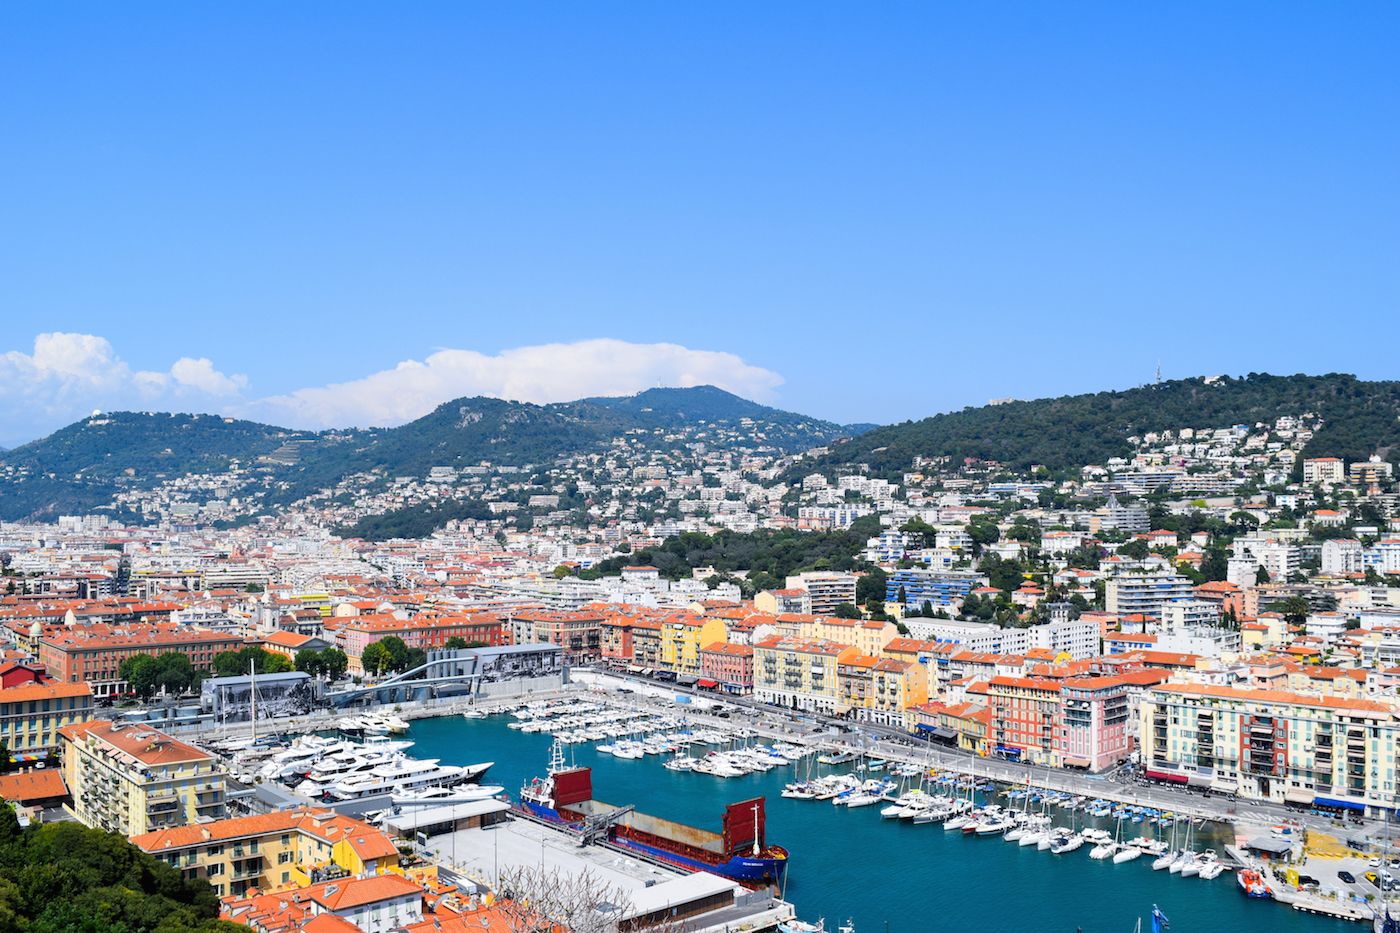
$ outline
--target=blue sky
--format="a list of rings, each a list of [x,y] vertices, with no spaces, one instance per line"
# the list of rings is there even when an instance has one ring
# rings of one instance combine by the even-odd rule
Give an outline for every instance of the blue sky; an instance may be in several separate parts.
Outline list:
[[[1005,396],[1032,397],[1141,384],[1161,361],[1164,374],[1348,371],[1379,379],[1397,375],[1387,353],[1363,348],[1393,334],[1400,288],[1400,77],[1392,54],[1400,13],[1395,4],[802,3],[10,4],[0,8],[0,183],[4,190],[0,245],[0,445],[37,436],[94,407],[199,408],[311,425],[400,421],[463,389],[535,400],[710,380],[774,404],[842,421],[897,421]]]

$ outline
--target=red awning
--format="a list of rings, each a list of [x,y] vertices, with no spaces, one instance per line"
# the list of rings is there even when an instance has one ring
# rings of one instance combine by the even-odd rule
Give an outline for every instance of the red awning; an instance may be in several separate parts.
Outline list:
[[[696,685],[702,688],[712,689],[718,687],[719,683],[714,680],[701,678],[697,680]]]
[[[1188,779],[1187,775],[1171,772],[1158,771],[1150,769],[1146,769],[1145,774],[1149,779],[1165,781],[1184,784],[1188,783]]]

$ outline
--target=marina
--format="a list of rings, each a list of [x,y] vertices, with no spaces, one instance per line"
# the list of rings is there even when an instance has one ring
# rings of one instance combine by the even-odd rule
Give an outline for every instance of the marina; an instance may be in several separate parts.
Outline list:
[[[594,782],[614,804],[632,804],[683,823],[708,826],[729,802],[763,796],[769,834],[791,853],[782,892],[804,920],[825,919],[828,929],[850,917],[857,929],[924,930],[972,928],[991,931],[1025,928],[1103,931],[1128,930],[1156,902],[1172,920],[1174,930],[1307,931],[1356,930],[1354,925],[1246,897],[1211,850],[1220,851],[1228,841],[1211,826],[1155,822],[1149,814],[1122,809],[1121,821],[1108,801],[1068,801],[1030,789],[988,800],[985,782],[952,776],[920,793],[916,779],[886,770],[851,777],[857,783],[822,800],[798,786],[821,770],[850,770],[860,764],[856,756],[825,764],[815,752],[791,764],[726,776],[664,766],[679,755],[701,758],[727,750],[645,753],[635,758],[601,752],[586,739],[565,747],[569,765],[589,768]],[[492,758],[492,779],[513,788],[545,773],[553,737],[544,729],[509,728],[519,720],[504,715],[468,718],[459,716],[414,720],[408,734],[418,754],[440,758],[445,764],[466,763],[473,753]],[[1169,847],[1183,847],[1188,833],[1198,855],[1188,859]],[[1156,872],[1153,865],[1168,854],[1173,858]],[[1096,848],[1107,848],[1104,858],[1087,857]],[[636,740],[645,743],[646,731],[633,729]],[[942,820],[931,814],[950,808]]]

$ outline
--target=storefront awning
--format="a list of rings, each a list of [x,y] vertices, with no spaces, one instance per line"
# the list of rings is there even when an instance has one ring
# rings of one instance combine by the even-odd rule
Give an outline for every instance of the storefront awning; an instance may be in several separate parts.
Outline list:
[[[1150,779],[1183,784],[1187,783],[1188,779],[1186,775],[1175,772],[1147,769],[1144,774]]]
[[[1064,760],[1064,766],[1069,767],[1086,769],[1091,767],[1092,763],[1088,758],[1067,756]]]
[[[1209,788],[1212,783],[1212,779],[1210,775],[1192,774],[1188,774],[1186,782],[1189,787],[1198,788]]]
[[[1287,789],[1284,795],[1284,803],[1291,804],[1309,806],[1313,804],[1314,796],[1311,792],[1300,789]]]
[[[710,689],[716,688],[720,685],[716,680],[701,678],[696,681],[696,686],[703,688]]]
[[[1343,809],[1359,811],[1365,811],[1365,806],[1363,803],[1340,799],[1323,797],[1319,796],[1314,798],[1313,802],[1314,806],[1337,809]]]

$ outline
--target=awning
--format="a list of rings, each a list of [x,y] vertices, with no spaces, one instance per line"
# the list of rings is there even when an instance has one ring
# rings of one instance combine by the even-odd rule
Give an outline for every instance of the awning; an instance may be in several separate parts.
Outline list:
[[[720,685],[716,680],[701,678],[696,681],[696,686],[703,688],[710,689],[716,688]]]
[[[1310,806],[1313,804],[1314,796],[1311,792],[1300,789],[1287,789],[1284,795],[1284,803],[1305,806]]]
[[[852,709],[852,707],[848,705],[839,705],[839,704],[834,707],[834,715],[838,717],[847,715]]]
[[[1238,789],[1238,785],[1234,782],[1228,781],[1214,781],[1211,785],[1211,790],[1221,793],[1237,793]]]
[[[1365,811],[1365,806],[1363,803],[1333,798],[1319,797],[1314,797],[1313,804],[1314,806],[1338,809],[1344,809],[1358,811]]]
[[[1194,774],[1189,774],[1186,781],[1187,785],[1194,788],[1209,788],[1212,783],[1212,777],[1208,775]]]
[[[1150,779],[1183,784],[1187,783],[1188,779],[1186,775],[1174,772],[1146,769],[1144,774]]]
[[[956,731],[945,727],[937,726],[926,723],[916,723],[916,731],[926,734],[930,738],[941,741],[952,741],[956,739],[958,735]]]
[[[1080,757],[1066,756],[1063,763],[1065,767],[1083,768],[1087,769],[1091,767],[1092,763],[1089,759]]]

